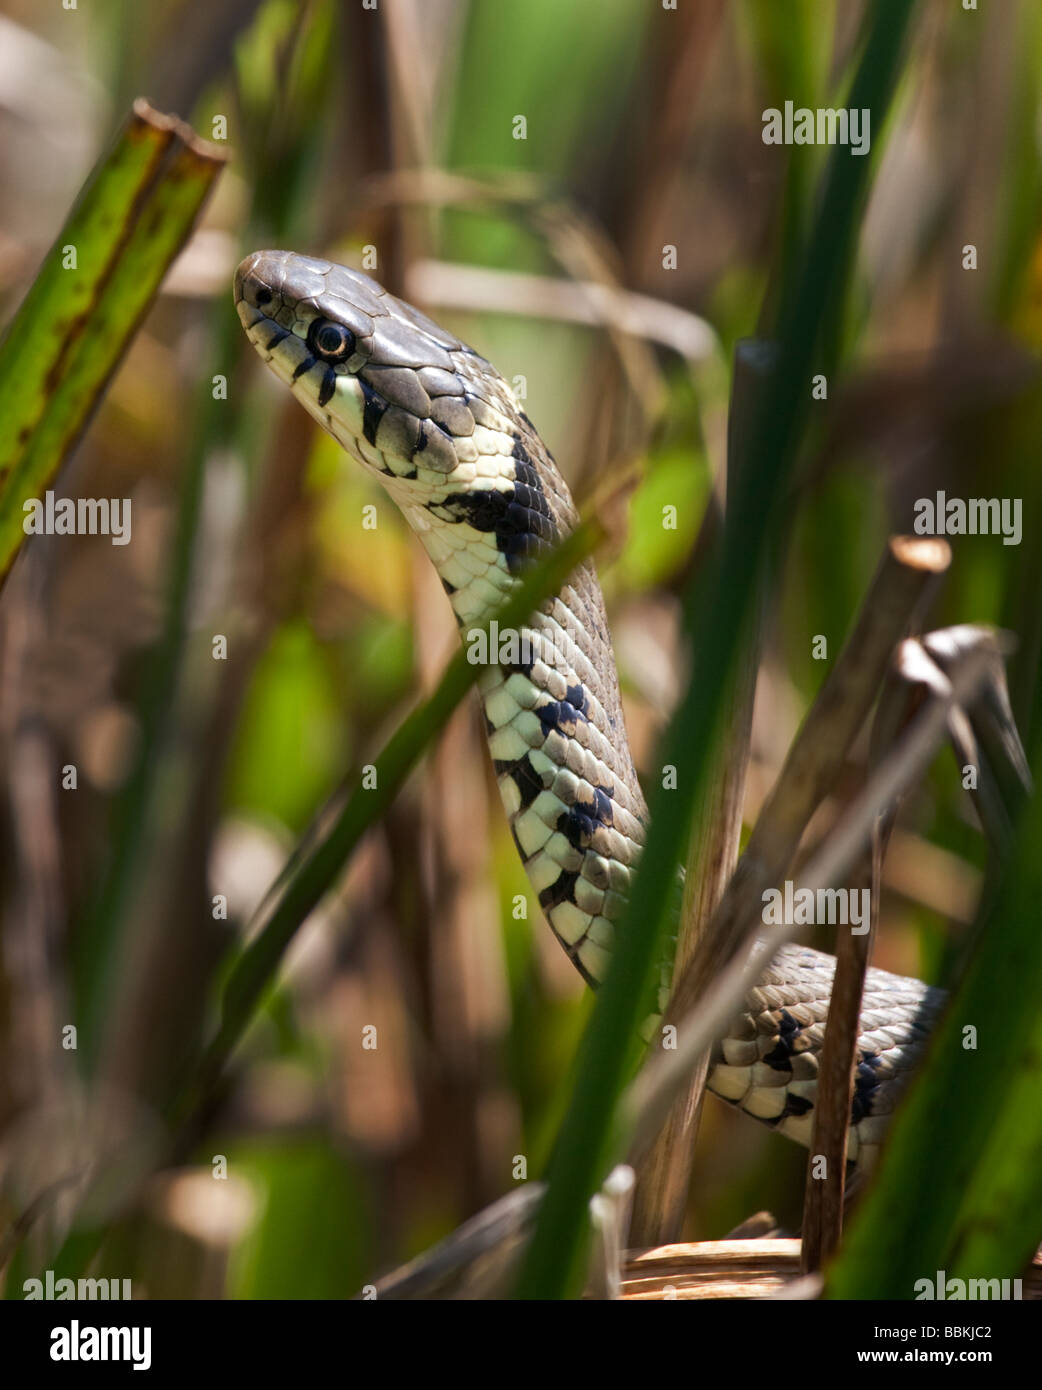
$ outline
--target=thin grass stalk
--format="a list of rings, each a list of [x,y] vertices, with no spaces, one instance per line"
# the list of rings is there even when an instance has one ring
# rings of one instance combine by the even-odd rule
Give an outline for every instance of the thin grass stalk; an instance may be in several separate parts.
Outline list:
[[[806,1172],[800,1265],[805,1275],[817,1271],[835,1253],[842,1233],[849,1135],[862,1001],[870,956],[878,927],[883,862],[898,810],[896,801],[885,807],[872,827],[871,841],[853,873],[853,888],[868,886],[870,907],[868,930],[862,934],[841,928],[836,939],[836,965],[820,1061],[813,1130]],[[931,664],[917,641],[901,642],[893,662],[895,671],[887,681],[876,712],[870,741],[869,770],[875,769],[913,717],[924,688],[935,698],[950,698],[950,682]]]
[[[692,959],[727,888],[738,859],[743,817],[745,781],[749,758],[753,705],[763,626],[755,614],[733,690],[729,691],[727,727],[708,780],[710,788],[697,813],[686,865],[685,890],[674,970],[680,973]],[[644,1248],[680,1239],[708,1069],[708,1055],[695,1070],[687,1093],[679,1098],[654,1145],[641,1164],[634,1201],[630,1243]],[[728,434],[728,474],[734,480],[741,466],[756,394],[763,389],[763,378],[776,358],[772,346],[754,338],[736,346]]]

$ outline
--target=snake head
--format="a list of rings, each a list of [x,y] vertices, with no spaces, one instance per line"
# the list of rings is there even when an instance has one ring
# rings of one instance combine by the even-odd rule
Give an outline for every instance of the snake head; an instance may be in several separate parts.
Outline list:
[[[394,297],[366,274],[330,262],[283,251],[256,251],[241,262],[233,278],[236,309],[247,335],[261,357],[327,431],[356,459],[383,475],[384,481],[416,482],[418,495],[445,483],[449,477],[462,486],[478,475],[475,466],[483,454],[502,452],[502,439],[513,440],[520,413],[506,383],[483,358],[407,303]]]

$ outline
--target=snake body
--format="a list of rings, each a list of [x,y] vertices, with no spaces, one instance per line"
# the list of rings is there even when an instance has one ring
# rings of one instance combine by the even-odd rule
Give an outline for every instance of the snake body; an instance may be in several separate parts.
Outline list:
[[[246,334],[264,361],[347,453],[378,477],[431,557],[463,632],[505,601],[527,563],[569,533],[578,519],[567,485],[547,449],[502,377],[483,357],[363,273],[325,261],[281,251],[258,251],[243,261],[235,274],[235,304]],[[587,562],[526,626],[506,661],[489,665],[478,681],[496,778],[515,842],[546,919],[572,961],[590,984],[603,976],[646,833],[647,811],[628,745],[605,606],[593,565]],[[713,1092],[802,1144],[810,1141],[818,1064],[834,970],[833,957],[802,947],[785,945],[714,1052],[708,1083]],[[943,1002],[942,993],[919,982],[871,969],[861,1019],[849,1152],[863,1164],[874,1155],[902,1085],[919,1058]]]

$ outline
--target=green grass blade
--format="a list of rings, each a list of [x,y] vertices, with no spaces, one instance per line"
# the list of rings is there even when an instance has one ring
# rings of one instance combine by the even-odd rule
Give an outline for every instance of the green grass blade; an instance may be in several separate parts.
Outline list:
[[[772,528],[796,455],[808,407],[817,349],[842,311],[869,174],[868,161],[838,146],[830,157],[823,196],[800,273],[777,333],[780,348],[777,370],[770,374],[750,427],[748,464],[731,496],[723,546],[689,625],[698,677],[691,682],[667,735],[662,761],[677,767],[677,791],[656,789],[650,800],[652,826],[636,889],[619,932],[618,944],[581,1046],[571,1103],[550,1165],[549,1186],[521,1274],[517,1295],[527,1298],[559,1298],[578,1291],[581,1279],[587,1201],[602,1180],[614,1145],[613,1120],[659,939],[663,937],[678,864],[682,863],[687,827],[709,763],[714,732],[762,562],[770,549]],[[871,108],[873,130],[881,130],[898,75],[902,45],[913,0],[878,0],[869,13],[870,27],[849,100],[852,106]]]
[[[196,138],[187,127],[138,103],[113,148],[94,171],[0,345],[0,576],[6,574],[24,538],[25,502],[44,493],[87,423],[169,267],[186,240],[224,162],[223,156]]]
[[[24,538],[25,501],[43,494],[82,433],[178,252],[182,249],[226,159],[221,152],[199,140],[188,127],[138,101],[113,146],[92,173],[0,345],[0,576],[6,575]],[[95,951],[99,932],[87,930],[76,964],[77,1019],[84,1027],[82,1062],[89,1068],[96,1044],[96,1017],[106,1009],[107,995],[84,987],[82,957],[88,956],[87,974],[107,980],[114,951]],[[106,910],[106,933],[116,914]]]

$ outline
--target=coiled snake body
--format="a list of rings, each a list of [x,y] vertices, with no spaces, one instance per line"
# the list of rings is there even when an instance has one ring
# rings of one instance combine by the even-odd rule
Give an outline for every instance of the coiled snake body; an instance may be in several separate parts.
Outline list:
[[[326,261],[279,251],[261,251],[244,260],[235,274],[235,303],[245,331],[261,357],[304,406],[353,458],[378,476],[432,558],[461,629],[486,617],[510,592],[525,564],[570,531],[578,519],[565,480],[504,380],[484,358],[364,274]],[[488,667],[479,683],[496,777],[516,844],[548,922],[572,961],[591,984],[603,975],[645,835],[647,811],[629,750],[603,600],[593,564],[584,564],[526,628],[517,664]],[[817,1071],[834,968],[832,957],[803,947],[785,946],[715,1051],[708,1084],[715,1093],[803,1144],[810,1140]],[[865,1163],[876,1149],[902,1083],[916,1061],[944,999],[939,991],[875,968],[869,974],[860,1024],[859,1059],[851,1121],[850,1158]]]

